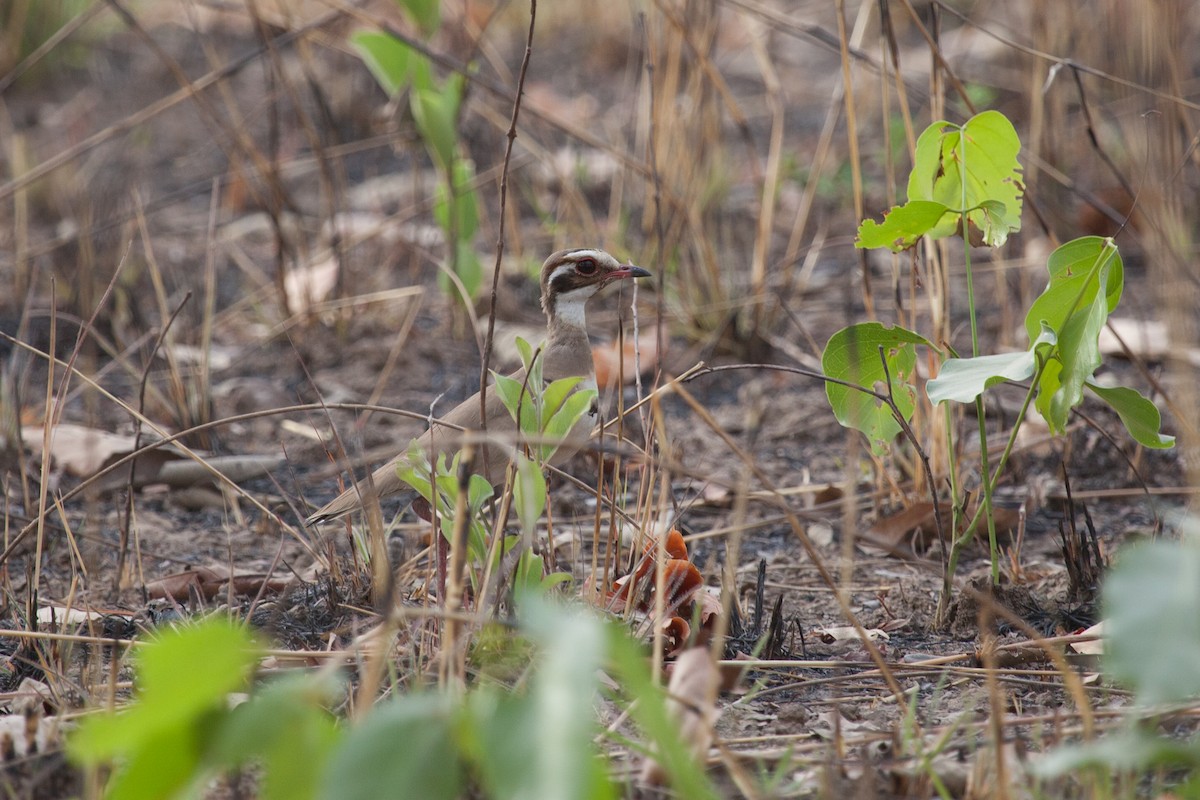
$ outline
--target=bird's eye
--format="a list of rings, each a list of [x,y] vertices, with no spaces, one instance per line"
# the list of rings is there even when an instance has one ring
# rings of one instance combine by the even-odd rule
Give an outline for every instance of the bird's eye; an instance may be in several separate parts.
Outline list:
[[[583,258],[576,262],[576,271],[581,275],[587,276],[595,274],[598,268],[597,262],[591,258]]]

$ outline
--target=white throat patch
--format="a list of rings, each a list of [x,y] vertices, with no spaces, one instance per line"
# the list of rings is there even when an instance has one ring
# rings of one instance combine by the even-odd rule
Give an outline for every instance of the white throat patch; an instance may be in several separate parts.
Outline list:
[[[585,312],[586,301],[596,292],[596,286],[589,286],[558,295],[555,301],[555,319],[560,323],[586,331]]]

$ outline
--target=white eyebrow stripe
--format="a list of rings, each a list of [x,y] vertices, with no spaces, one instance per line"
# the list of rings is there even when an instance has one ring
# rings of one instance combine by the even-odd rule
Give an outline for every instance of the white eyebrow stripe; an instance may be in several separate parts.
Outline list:
[[[569,252],[566,257],[576,261],[588,257],[592,258],[599,262],[606,260],[607,254],[603,251],[592,249],[574,250]]]

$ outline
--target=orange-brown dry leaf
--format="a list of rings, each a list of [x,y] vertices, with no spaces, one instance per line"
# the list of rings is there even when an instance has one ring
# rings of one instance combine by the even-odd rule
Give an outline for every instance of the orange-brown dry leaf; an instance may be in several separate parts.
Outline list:
[[[616,385],[619,378],[623,378],[626,385],[635,382],[635,361],[640,368],[642,376],[650,375],[656,368],[658,360],[658,336],[657,329],[651,329],[637,338],[637,351],[635,355],[634,339],[628,337],[622,345],[617,341],[593,347],[593,359],[597,385],[601,391]]]
[[[910,552],[924,553],[938,537],[938,527],[933,504],[928,501],[917,501],[898,513],[878,518],[863,538],[863,543],[882,548],[892,554],[906,555]],[[992,515],[997,532],[1005,532],[1011,530],[1019,523],[1020,513],[1018,509],[993,504]],[[952,514],[951,505],[942,502],[939,506],[942,516],[943,536],[949,536]],[[973,503],[965,512],[968,519],[974,515],[976,507]],[[982,521],[976,530],[986,531],[986,523]]]
[[[677,656],[688,644],[691,631],[690,626],[686,620],[678,616],[671,616],[663,622],[664,652],[667,657]]]
[[[191,597],[193,590],[200,596],[209,599],[214,598],[228,577],[227,573],[221,572],[209,567],[198,566],[181,572],[171,574],[147,583],[146,589],[150,597],[158,599],[169,597],[177,601],[185,601]]]
[[[657,540],[649,539],[645,546],[632,576],[624,576],[616,580],[611,598],[614,602],[623,603],[627,601],[631,590],[644,595],[635,606],[642,610],[647,610],[648,598],[651,592],[658,548]],[[682,535],[678,530],[671,529],[664,544],[665,551],[670,559],[687,561],[688,557],[687,547]],[[669,592],[667,597],[672,597],[675,593]]]
[[[665,564],[663,571],[663,584],[665,588],[665,606],[670,614],[681,608],[692,600],[695,594],[703,586],[703,579],[698,569],[689,561],[678,559],[672,559]]]
[[[878,518],[870,527],[865,538],[865,543],[883,548],[891,553],[925,549],[925,542],[931,542],[938,535],[933,503],[926,501],[918,501],[897,513]],[[943,503],[941,507],[943,523],[948,529],[950,522],[950,505]]]
[[[714,725],[719,713],[716,704],[717,692],[721,682],[721,674],[707,647],[693,647],[681,653],[675,661],[668,686],[669,712],[679,726],[681,738],[688,745],[696,761],[702,760],[712,743]],[[639,777],[644,784],[660,786],[666,782],[666,774],[654,758],[646,758]]]
[[[676,529],[672,529],[669,533],[665,542],[664,548],[668,556],[673,559],[678,559],[687,560],[689,556],[685,540],[680,532]]]
[[[246,574],[230,576],[225,569],[199,566],[146,583],[146,590],[152,598],[171,598],[177,601],[187,601],[194,592],[209,601],[229,590],[231,584],[234,593],[240,595],[255,595],[264,590],[273,594],[283,590],[289,582],[287,578],[276,578],[263,574]]]

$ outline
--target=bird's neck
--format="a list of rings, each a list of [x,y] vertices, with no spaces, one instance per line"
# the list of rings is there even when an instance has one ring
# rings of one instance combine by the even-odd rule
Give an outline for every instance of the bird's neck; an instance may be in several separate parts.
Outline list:
[[[590,376],[593,371],[591,348],[586,329],[585,305],[588,297],[575,297],[565,295],[558,298],[548,319],[548,338],[546,347],[544,373],[548,380],[575,375]]]
[[[552,314],[549,319],[548,324],[551,340],[555,338],[556,331],[564,335],[575,336],[581,335],[586,337],[586,297],[565,294],[556,299]]]

